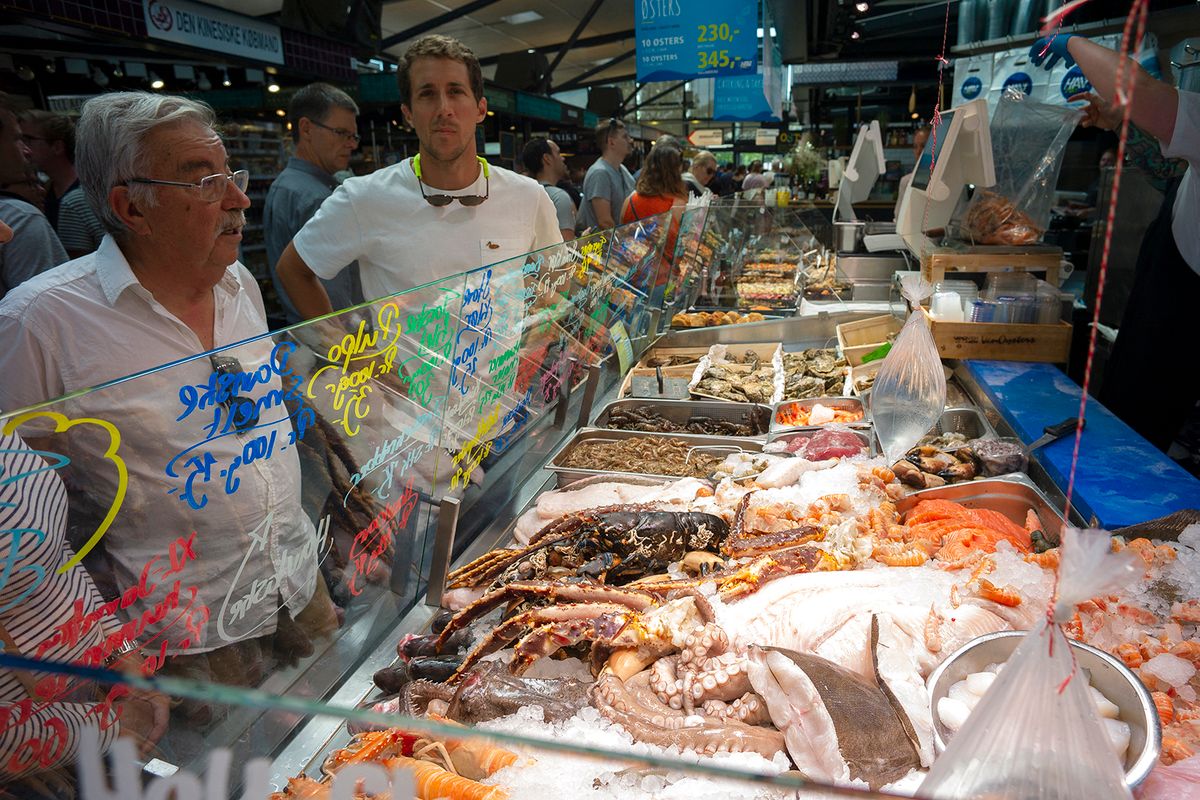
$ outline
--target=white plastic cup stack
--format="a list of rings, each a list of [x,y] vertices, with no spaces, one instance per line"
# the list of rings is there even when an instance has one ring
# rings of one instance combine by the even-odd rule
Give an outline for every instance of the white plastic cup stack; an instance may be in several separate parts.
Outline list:
[[[957,292],[951,291],[937,292],[932,295],[931,306],[931,315],[939,321],[952,322],[964,322],[964,317],[961,297]]]

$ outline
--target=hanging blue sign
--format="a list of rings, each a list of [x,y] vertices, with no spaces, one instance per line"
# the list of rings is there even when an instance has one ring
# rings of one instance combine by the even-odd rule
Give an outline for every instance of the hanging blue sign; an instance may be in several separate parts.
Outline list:
[[[981,94],[983,87],[981,79],[976,76],[969,76],[963,83],[960,88],[961,97],[966,100],[973,100]]]
[[[742,77],[717,77],[714,82],[714,102],[713,119],[723,121],[779,121],[765,96],[763,76],[759,74]]]
[[[641,82],[679,80],[726,75],[751,75],[756,73],[758,45],[758,2],[751,0],[635,0],[637,80]]]
[[[1091,83],[1077,65],[1072,67],[1064,76],[1060,85],[1060,90],[1062,98],[1066,100],[1075,95],[1086,92],[1091,92],[1093,88]]]
[[[1018,71],[1008,76],[1003,82],[1002,89],[1006,90],[1011,87],[1015,87],[1026,95],[1031,95],[1033,91],[1033,80],[1028,74],[1022,71]]]

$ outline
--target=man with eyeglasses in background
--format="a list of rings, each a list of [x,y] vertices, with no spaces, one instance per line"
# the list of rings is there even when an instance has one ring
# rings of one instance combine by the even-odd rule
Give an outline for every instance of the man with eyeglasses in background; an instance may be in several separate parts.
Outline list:
[[[53,406],[73,419],[110,420],[120,431],[119,452],[129,477],[120,480],[93,425],[46,440],[45,448],[70,450],[71,523],[90,534],[114,497],[124,497],[102,540],[103,558],[88,564],[106,598],[128,591],[179,537],[194,536],[195,558],[173,576],[196,591],[192,607],[210,610],[191,633],[162,629],[175,621],[170,617],[147,626],[141,642],[167,643],[167,671],[217,683],[254,684],[266,671],[264,652],[288,660],[312,652],[312,640],[337,628],[337,616],[318,570],[316,527],[302,509],[298,447],[282,450],[239,467],[236,483],[211,482],[185,465],[189,453],[204,453],[210,464],[240,464],[250,437],[273,433],[283,441],[294,431],[282,404],[264,405],[261,422],[245,412],[232,430],[233,402],[214,394],[210,402],[188,410],[186,396],[231,371],[268,376],[250,390],[235,392],[240,407],[282,392],[280,373],[272,371],[273,352],[258,284],[237,257],[245,221],[247,172],[231,172],[211,107],[186,98],[140,92],[102,94],[84,103],[77,131],[77,166],[81,185],[107,232],[98,250],[36,276],[0,300],[0,409],[13,411],[144,371],[157,371],[83,394]],[[152,613],[162,594],[132,593],[120,605],[132,620]],[[258,601],[229,614],[229,602],[247,595],[255,585],[271,587]],[[49,435],[36,419],[18,430],[24,437]],[[246,343],[206,359],[192,356],[240,342]]]
[[[14,240],[0,248],[0,298],[26,280],[67,260],[67,255],[45,215],[18,189],[18,185],[29,180],[29,148],[23,141],[15,105],[7,94],[0,92],[0,220],[14,231]]]
[[[351,156],[361,140],[355,128],[359,108],[346,93],[326,83],[313,83],[302,88],[290,100],[288,112],[295,152],[268,190],[263,212],[264,236],[269,270],[289,325],[299,322],[302,318],[288,296],[276,271],[278,261],[287,246],[339,184],[335,174],[348,169]],[[321,280],[333,309],[338,310],[363,302],[358,264],[352,263],[333,278]]]
[[[577,226],[580,230],[595,229],[605,230],[615,227],[624,202],[634,191],[635,179],[623,163],[633,149],[634,143],[623,122],[614,117],[597,125],[596,140],[602,154],[589,168],[583,181],[583,200],[578,216]]]
[[[281,281],[302,317],[311,318],[329,313],[333,307],[320,280],[334,278],[349,262],[358,260],[364,296],[375,299],[482,266],[497,263],[562,241],[551,199],[535,181],[487,162],[477,155],[475,129],[488,112],[480,65],[474,54],[458,41],[438,34],[418,38],[400,60],[397,73],[403,116],[419,137],[419,154],[368,175],[347,179],[325,202],[284,251],[276,268]]]

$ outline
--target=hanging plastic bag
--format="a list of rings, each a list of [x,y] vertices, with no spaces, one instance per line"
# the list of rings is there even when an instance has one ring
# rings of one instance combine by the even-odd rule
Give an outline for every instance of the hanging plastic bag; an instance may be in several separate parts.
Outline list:
[[[870,406],[874,427],[889,464],[898,461],[924,436],[934,427],[942,413],[946,397],[946,381],[937,347],[920,307],[921,303],[933,293],[933,286],[917,273],[901,277],[901,291],[913,310],[880,367],[870,394]]]
[[[1090,693],[1087,674],[1079,669],[1060,625],[1070,619],[1077,605],[1137,579],[1140,573],[1130,552],[1112,553],[1110,535],[1104,531],[1064,530],[1058,590],[1049,614],[1023,638],[977,706],[934,763],[917,794],[932,798],[1019,798],[1023,800],[1112,800],[1131,797],[1121,760],[1117,757]]]
[[[975,191],[960,225],[961,238],[979,244],[1002,245],[1024,245],[1040,241],[1048,225],[1064,151],[1068,139],[1083,115],[1082,110],[1037,103],[1011,86],[1001,95],[989,127],[996,179],[994,187]]]

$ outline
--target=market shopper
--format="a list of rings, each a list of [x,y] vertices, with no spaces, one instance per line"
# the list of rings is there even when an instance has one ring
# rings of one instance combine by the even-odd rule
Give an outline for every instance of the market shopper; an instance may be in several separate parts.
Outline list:
[[[475,129],[487,113],[480,66],[474,54],[459,42],[442,35],[427,35],[415,41],[401,59],[397,74],[405,120],[415,129],[420,143],[418,155],[366,176],[348,179],[329,197],[281,255],[276,271],[301,316],[309,319],[333,310],[320,279],[335,277],[349,261],[358,261],[364,296],[374,299],[561,242],[552,202],[537,182],[486,162],[476,151]]]
[[[747,191],[753,189],[763,189],[772,185],[773,177],[768,173],[764,173],[764,166],[762,160],[753,160],[749,166],[748,173],[745,177],[742,183],[742,190]]]
[[[716,158],[710,151],[701,151],[692,159],[690,168],[682,175],[690,195],[699,197],[713,192],[712,185],[718,173]]]
[[[1125,62],[1125,76],[1133,75],[1132,105],[1126,109],[1132,123],[1160,143],[1163,156],[1187,160],[1188,169],[1168,186],[1160,213],[1145,234],[1137,263],[1133,287],[1105,373],[1099,400],[1160,450],[1167,450],[1200,399],[1200,370],[1177,368],[1187,360],[1193,335],[1191,322],[1200,303],[1200,183],[1195,172],[1200,164],[1200,94],[1180,90],[1149,75],[1132,58]],[[1031,60],[1050,69],[1060,58],[1078,65],[1098,95],[1110,102],[1116,98],[1117,72],[1122,56],[1081,36],[1062,33],[1036,41],[1030,52]],[[1172,392],[1152,396],[1144,391],[1145,375],[1173,375]]]
[[[172,363],[155,374],[83,394],[55,408],[75,418],[110,421],[119,428],[119,445],[126,478],[113,473],[105,438],[74,431],[61,446],[71,448],[69,472],[80,491],[72,496],[72,524],[97,526],[114,496],[123,499],[96,552],[94,576],[106,599],[122,594],[122,614],[151,620],[161,594],[141,591],[125,596],[151,563],[161,563],[179,537],[193,536],[192,559],[180,562],[175,577],[191,596],[189,624],[149,623],[143,637],[165,648],[166,670],[221,683],[252,683],[266,670],[250,651],[288,659],[312,650],[312,640],[336,628],[336,616],[317,567],[315,525],[301,510],[299,462],[294,447],[256,460],[215,484],[203,473],[208,469],[236,470],[254,436],[275,432],[281,440],[293,432],[289,415],[269,417],[272,399],[281,395],[281,371],[261,367],[274,359],[269,338],[200,360],[192,356],[266,333],[265,315],[257,283],[236,257],[244,222],[246,173],[228,174],[228,159],[210,107],[185,98],[139,92],[101,94],[84,105],[78,129],[78,166],[82,188],[108,231],[98,250],[28,280],[0,302],[0,371],[14,378],[0,382],[0,409],[18,409]],[[217,435],[222,421],[234,415],[231,398],[187,406],[186,399],[223,376],[254,373],[256,386],[237,397],[264,403],[261,423]],[[41,428],[20,429],[27,440]]]
[[[595,229],[609,229],[615,227],[625,200],[635,189],[635,178],[623,163],[633,151],[633,141],[623,122],[614,117],[596,126],[596,141],[602,155],[589,168],[584,178],[582,189],[583,198],[577,225],[580,230]]]
[[[50,179],[45,200],[44,211],[70,258],[76,258],[93,251],[98,247],[104,232],[94,212],[88,205],[80,186],[75,165],[75,123],[65,115],[35,109],[22,114],[20,120],[23,140],[29,148],[32,163]]]
[[[657,215],[686,204],[688,195],[682,171],[682,152],[676,140],[665,136],[658,139],[648,155],[634,192],[627,198],[621,210],[621,223],[627,223],[635,220]]]
[[[577,208],[568,193],[556,184],[567,176],[567,167],[556,142],[543,137],[535,137],[528,142],[522,152],[522,162],[530,175],[542,185],[553,202],[561,235],[564,241],[573,240]]]
[[[15,106],[7,94],[0,92],[0,188],[0,199],[0,221],[14,232],[14,240],[0,248],[0,298],[28,279],[67,260],[67,255],[45,215],[22,194],[11,190],[15,185],[29,180],[29,148],[23,141]]]
[[[325,83],[314,83],[301,88],[289,101],[288,114],[296,149],[285,168],[268,189],[263,212],[264,239],[271,278],[284,309],[288,325],[298,323],[302,318],[291,301],[277,273],[277,262],[289,243],[339,185],[335,173],[348,169],[350,159],[360,140],[357,130],[358,107],[344,91]],[[350,307],[363,301],[358,264],[352,263],[332,278],[321,280],[334,310]]]

